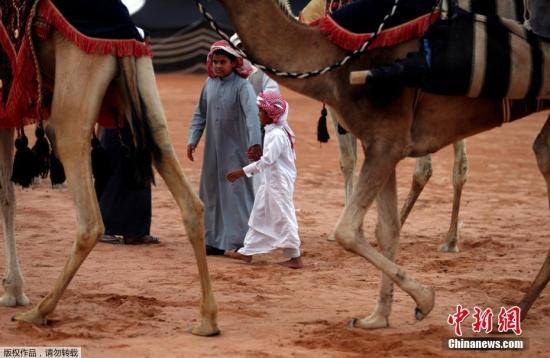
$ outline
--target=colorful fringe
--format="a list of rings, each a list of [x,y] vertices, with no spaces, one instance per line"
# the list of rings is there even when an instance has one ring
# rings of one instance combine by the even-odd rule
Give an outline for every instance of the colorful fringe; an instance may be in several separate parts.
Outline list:
[[[389,47],[406,42],[414,38],[418,38],[422,37],[429,27],[439,16],[439,12],[435,11],[405,23],[386,30],[383,30],[371,44],[369,48]],[[369,39],[375,34],[372,33],[358,34],[350,32],[342,27],[329,15],[328,15],[310,24],[312,26],[318,26],[323,33],[327,34],[331,41],[338,46],[349,51],[354,51],[358,49]]]

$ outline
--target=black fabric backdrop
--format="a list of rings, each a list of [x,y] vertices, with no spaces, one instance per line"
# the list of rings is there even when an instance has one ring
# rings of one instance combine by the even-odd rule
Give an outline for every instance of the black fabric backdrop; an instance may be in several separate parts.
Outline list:
[[[70,24],[76,28],[82,33],[90,37],[110,39],[131,39],[142,40],[131,18],[127,9],[120,0],[51,0],[53,4],[57,7]]]
[[[184,71],[190,72],[205,71],[206,56],[211,43],[221,38],[210,28],[196,7],[194,0],[147,0],[145,4],[139,11],[131,16],[137,26],[141,27],[150,34],[150,41],[153,51],[153,64],[157,72]],[[206,9],[211,13],[218,24],[230,35],[234,32],[233,28],[223,8],[219,2],[214,0],[201,0]],[[297,15],[302,8],[307,4],[310,0],[291,0],[292,11]]]

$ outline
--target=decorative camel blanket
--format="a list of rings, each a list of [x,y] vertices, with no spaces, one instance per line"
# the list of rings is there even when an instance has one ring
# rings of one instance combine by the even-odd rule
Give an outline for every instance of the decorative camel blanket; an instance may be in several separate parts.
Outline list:
[[[518,22],[494,16],[488,17],[459,10],[458,16],[451,21],[437,21],[426,34],[427,44],[424,48],[430,53],[431,66],[424,91],[452,95],[465,95],[469,97],[503,98],[516,99],[535,98],[550,99],[550,43],[544,42],[528,31]]]
[[[326,16],[310,24],[319,27],[322,32],[326,33],[333,43],[347,50],[353,51],[361,47],[363,43],[372,37],[386,15],[390,13],[394,3],[394,0],[356,0],[342,7],[336,11],[332,11],[331,2],[327,2],[329,9]],[[408,41],[413,38],[419,38],[425,33],[430,24],[434,22],[439,16],[439,12],[435,8],[437,0],[401,0],[394,15],[386,21],[384,29],[371,44],[370,48],[391,46]]]
[[[457,16],[451,21],[438,20],[425,34],[424,48],[432,65],[421,89],[426,92],[449,95],[463,95],[474,98],[479,97],[503,99],[503,123],[514,120],[550,107],[550,43],[542,41],[535,35],[525,29],[519,22],[494,16],[488,17],[459,10]]]
[[[38,66],[32,40],[35,35],[44,39],[48,37],[54,29],[87,53],[111,54],[117,56],[151,56],[151,49],[141,38],[132,22],[126,7],[118,0],[77,0],[66,1],[56,0],[14,0],[0,2],[1,21],[0,30],[0,128],[18,128],[47,118],[50,103],[44,103],[51,99],[51,95],[46,88],[51,87],[44,85],[38,71]],[[112,126],[114,118],[106,112],[99,117],[105,125]],[[104,102],[104,108],[109,107]]]

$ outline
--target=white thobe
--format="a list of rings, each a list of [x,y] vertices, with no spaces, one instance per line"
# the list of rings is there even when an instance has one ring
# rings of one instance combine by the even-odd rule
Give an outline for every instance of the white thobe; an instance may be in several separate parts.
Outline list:
[[[263,173],[263,180],[257,192],[249,221],[249,228],[244,241],[244,247],[237,251],[244,255],[252,255],[266,253],[279,248],[284,249],[284,255],[292,258],[300,256],[300,242],[297,223],[293,201],[294,184],[296,176],[295,157],[288,134],[282,126],[271,124],[265,127],[264,151],[261,159],[243,168],[246,175],[250,177],[259,173]]]
[[[257,96],[261,92],[273,92],[280,93],[278,84],[261,70],[255,67],[254,66],[254,71],[247,79],[252,86]],[[263,176],[261,173],[252,177],[253,187],[254,193],[256,194],[263,180]]]

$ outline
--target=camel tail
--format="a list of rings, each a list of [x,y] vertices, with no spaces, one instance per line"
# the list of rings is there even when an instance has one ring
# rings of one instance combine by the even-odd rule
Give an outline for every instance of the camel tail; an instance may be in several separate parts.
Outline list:
[[[152,168],[152,160],[154,159],[159,163],[161,159],[161,150],[157,143],[154,141],[149,123],[146,105],[143,100],[138,87],[136,60],[134,57],[126,56],[118,59],[120,74],[120,88],[126,104],[125,112],[126,124],[130,126],[132,137],[132,143],[125,143],[126,148],[124,168],[123,169],[129,180],[129,184],[139,187],[144,187],[149,184],[154,183],[154,176]]]

